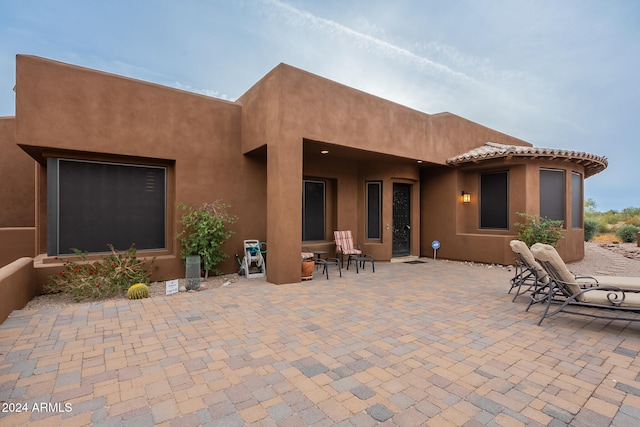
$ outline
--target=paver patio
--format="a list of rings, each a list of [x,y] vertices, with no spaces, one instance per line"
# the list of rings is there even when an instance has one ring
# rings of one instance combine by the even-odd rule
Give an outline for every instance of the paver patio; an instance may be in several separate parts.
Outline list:
[[[528,297],[519,297],[514,303],[506,292],[512,271],[429,259],[423,264],[376,263],[376,273],[344,271],[341,279],[333,271],[329,281],[319,277],[305,283],[276,286],[259,279],[244,280],[222,288],[131,301],[119,300],[40,310],[17,310],[0,327],[0,425],[19,425],[242,426],[362,426],[385,425],[402,426],[517,425],[633,426],[640,425],[640,324],[599,320],[561,314],[536,325],[541,306],[524,313]]]

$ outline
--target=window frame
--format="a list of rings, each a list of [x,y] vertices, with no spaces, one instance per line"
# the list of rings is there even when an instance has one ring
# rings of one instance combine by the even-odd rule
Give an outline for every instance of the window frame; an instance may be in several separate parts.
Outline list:
[[[571,216],[572,228],[576,229],[580,229],[584,228],[584,201],[583,188],[584,182],[582,174],[571,170],[571,204],[572,214]]]
[[[480,172],[478,175],[479,200],[478,207],[478,221],[479,229],[484,230],[509,230],[510,226],[509,225],[509,211],[510,199],[509,195],[510,187],[510,174],[508,169],[506,170]],[[488,214],[496,214],[489,209],[494,207],[495,204],[488,205],[484,200],[487,196],[483,190],[483,177],[490,175],[504,175],[504,201],[500,207],[504,209],[499,218],[502,222],[502,217],[504,217],[504,223],[501,223],[499,227],[491,223],[496,222],[495,217],[490,220],[487,219],[488,224],[484,225],[484,221]]]
[[[366,220],[366,236],[367,240],[373,240],[380,241],[382,238],[382,181],[366,181]],[[372,231],[370,213],[371,209],[370,208],[371,196],[370,189],[373,187],[377,187],[376,191],[377,195],[377,226],[375,230],[376,235],[371,234]]]
[[[326,238],[326,223],[327,219],[326,212],[327,203],[326,198],[327,193],[326,188],[327,184],[325,180],[315,179],[303,179],[302,188],[302,242],[324,241]],[[321,238],[307,238],[307,234],[312,230],[307,230],[307,217],[306,213],[307,205],[307,190],[306,185],[307,183],[312,184],[321,184],[322,188],[322,234]],[[319,232],[318,235],[314,235],[310,237],[319,237]]]
[[[168,249],[168,213],[167,204],[169,195],[168,180],[169,171],[167,165],[158,165],[105,160],[93,160],[78,158],[56,157],[48,157],[47,163],[47,256],[64,256],[74,254],[69,247],[67,252],[61,245],[61,241],[67,239],[70,235],[60,236],[66,231],[61,229],[61,196],[66,197],[64,192],[74,190],[61,188],[60,175],[65,163],[97,164],[103,166],[139,168],[161,172],[160,180],[162,188],[157,194],[161,194],[161,199],[155,202],[162,205],[162,212],[156,214],[162,224],[155,229],[157,241],[163,240],[161,246],[153,245],[147,246],[144,239],[140,239],[133,235],[131,243],[136,243],[138,249],[148,251],[163,251]],[[91,248],[77,248],[80,250],[95,254],[108,252],[107,243],[111,243],[119,250],[128,249],[117,243],[117,241],[112,241],[90,244]],[[150,182],[147,175],[144,185],[147,189]],[[104,249],[98,250],[98,245],[101,249],[104,244]],[[150,241],[155,240],[150,237]]]
[[[567,222],[567,214],[566,203],[567,199],[566,182],[566,172],[564,169],[546,168],[540,168],[539,173],[539,214],[540,218],[547,218],[551,220],[558,220],[563,222],[565,229]],[[559,187],[562,192],[561,202],[558,200],[552,200],[548,197],[543,197],[543,190],[546,194],[550,189],[543,189],[543,179],[543,174],[549,174],[552,173],[562,175],[562,183]],[[561,206],[562,214],[562,218],[557,218],[548,214],[555,209],[557,209]],[[553,205],[546,206],[548,205],[545,201],[553,202]],[[546,175],[549,177],[552,175]]]

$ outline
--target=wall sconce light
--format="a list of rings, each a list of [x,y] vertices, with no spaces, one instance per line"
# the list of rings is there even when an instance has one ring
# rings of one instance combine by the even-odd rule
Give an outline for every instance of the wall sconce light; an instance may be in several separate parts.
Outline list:
[[[469,192],[464,191],[463,190],[461,194],[462,202],[466,204],[471,202],[471,196]]]

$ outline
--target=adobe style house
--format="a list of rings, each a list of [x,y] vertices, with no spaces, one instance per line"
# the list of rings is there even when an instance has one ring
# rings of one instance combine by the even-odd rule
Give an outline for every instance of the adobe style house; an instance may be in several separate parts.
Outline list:
[[[583,180],[607,167],[606,159],[585,153],[534,147],[526,142],[449,113],[426,114],[337,83],[280,63],[234,103],[41,58],[18,55],[16,61],[16,117],[0,118],[0,202],[0,259],[3,265],[21,256],[34,257],[35,276],[40,284],[60,267],[60,259],[74,247],[100,254],[109,242],[124,250],[135,241],[140,255],[157,256],[157,277],[167,279],[183,276],[184,266],[175,237],[180,228],[178,203],[196,205],[221,199],[240,220],[232,227],[236,235],[224,246],[230,257],[220,268],[226,272],[238,271],[234,254],[241,251],[244,238],[267,241],[267,281],[277,284],[300,282],[300,248],[334,253],[333,230],[352,230],[355,241],[379,262],[409,256],[433,256],[432,241],[439,240],[438,258],[505,264],[514,262],[509,242],[517,233],[518,211],[564,220],[566,233],[559,250],[567,262],[583,258]],[[468,194],[469,202],[462,202],[462,193]]]

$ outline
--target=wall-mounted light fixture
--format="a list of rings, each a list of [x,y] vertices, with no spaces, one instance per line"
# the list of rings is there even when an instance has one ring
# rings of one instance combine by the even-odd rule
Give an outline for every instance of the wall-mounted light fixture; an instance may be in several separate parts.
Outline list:
[[[461,196],[462,202],[466,204],[471,202],[471,196],[469,192],[463,191],[462,190]]]
[[[327,150],[323,150],[322,149],[321,154],[325,155],[329,153],[329,151]]]

